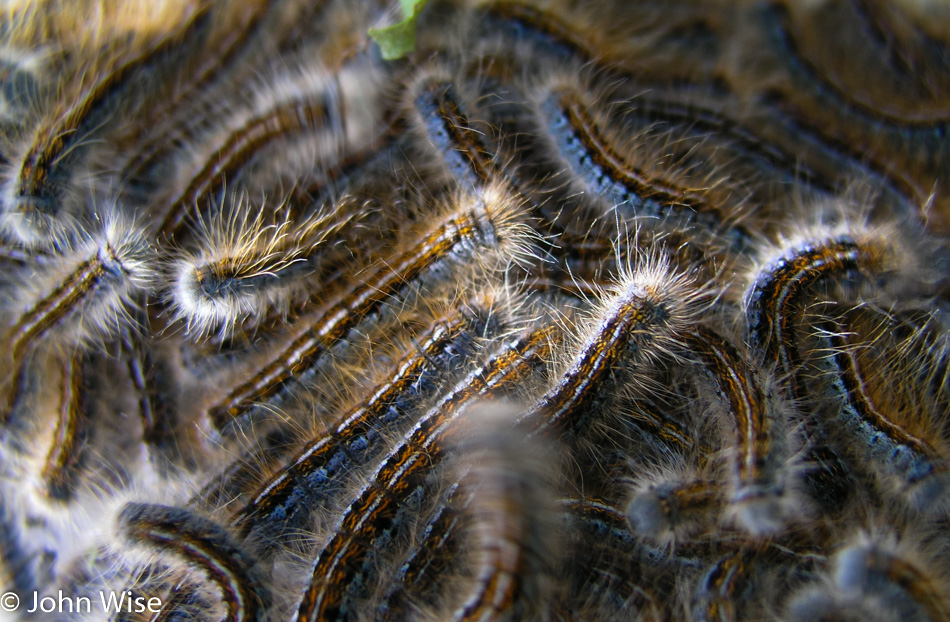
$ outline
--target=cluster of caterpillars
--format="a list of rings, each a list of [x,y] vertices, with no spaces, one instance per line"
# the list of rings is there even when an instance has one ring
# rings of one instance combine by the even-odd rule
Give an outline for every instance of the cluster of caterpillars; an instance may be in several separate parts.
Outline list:
[[[950,620],[950,475],[948,293],[950,210],[950,7],[917,2],[623,1],[512,0],[428,3],[417,20],[415,50],[388,62],[368,33],[402,19],[396,4],[370,0],[157,0],[153,3],[33,0],[3,8],[0,35],[0,592],[77,597],[114,591],[160,607],[140,609],[44,612],[45,618],[132,621],[503,620]]]

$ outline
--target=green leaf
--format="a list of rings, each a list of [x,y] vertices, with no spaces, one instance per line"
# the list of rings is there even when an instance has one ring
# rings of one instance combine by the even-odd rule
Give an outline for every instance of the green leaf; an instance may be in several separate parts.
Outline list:
[[[400,0],[400,5],[405,16],[403,20],[391,26],[383,28],[370,28],[369,33],[370,37],[380,46],[382,57],[386,60],[395,60],[405,56],[414,50],[416,41],[416,21],[419,14],[429,0]]]
[[[405,16],[415,16],[424,7],[428,0],[400,0],[400,5]]]

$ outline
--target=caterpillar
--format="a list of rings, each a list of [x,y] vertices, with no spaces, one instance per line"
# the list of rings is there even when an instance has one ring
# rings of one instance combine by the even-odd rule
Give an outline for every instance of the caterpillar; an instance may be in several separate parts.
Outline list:
[[[950,114],[950,9],[938,2],[743,0],[427,0],[411,15],[391,0],[23,0],[0,8],[0,591],[5,614],[27,618],[34,598],[71,601],[49,619],[82,618],[102,621],[543,620],[942,619],[950,614],[946,483],[950,444],[950,209],[946,136]],[[99,593],[144,604],[152,609],[115,611]]]

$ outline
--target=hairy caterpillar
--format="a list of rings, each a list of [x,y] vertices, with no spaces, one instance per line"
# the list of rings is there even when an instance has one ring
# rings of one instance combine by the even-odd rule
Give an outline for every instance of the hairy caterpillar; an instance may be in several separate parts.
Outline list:
[[[420,620],[811,619],[860,615],[877,621],[945,618],[950,381],[946,119],[950,118],[950,11],[939,3],[644,0],[431,0],[406,22],[397,3],[377,0],[149,0],[28,0],[0,8],[0,344],[0,592],[78,597],[105,591],[162,601],[156,613],[88,611],[89,620]],[[390,60],[383,31],[415,38],[407,57]]]

